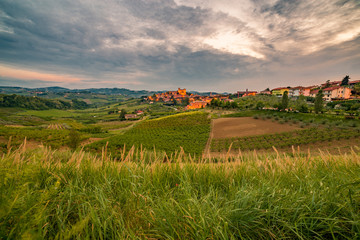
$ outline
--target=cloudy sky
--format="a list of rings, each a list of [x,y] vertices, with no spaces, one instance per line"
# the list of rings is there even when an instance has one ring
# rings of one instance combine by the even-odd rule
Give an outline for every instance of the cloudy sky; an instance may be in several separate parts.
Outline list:
[[[310,85],[324,82],[328,80],[340,80],[346,75],[350,75],[352,81],[360,78],[360,0],[177,0],[0,0],[0,85],[33,87],[46,86],[59,86],[71,88],[108,87],[121,87],[133,89],[162,90],[184,87],[191,90],[206,91],[215,91],[260,90],[282,86]]]

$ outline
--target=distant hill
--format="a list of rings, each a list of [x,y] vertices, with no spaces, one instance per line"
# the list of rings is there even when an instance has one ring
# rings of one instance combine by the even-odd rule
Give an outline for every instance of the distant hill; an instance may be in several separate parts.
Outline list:
[[[55,99],[47,99],[39,97],[33,96],[26,96],[14,94],[9,95],[5,94],[0,94],[0,107],[16,107],[34,110],[38,110],[59,109],[84,109],[90,107],[86,102],[76,99],[70,101],[66,101]]]
[[[16,94],[28,96],[32,96],[37,93],[52,93],[56,94],[65,93],[87,93],[107,95],[122,95],[126,97],[130,97],[137,98],[167,91],[158,91],[136,90],[132,90],[124,88],[100,88],[78,89],[70,89],[56,86],[52,87],[34,88],[12,87],[4,86],[0,86],[0,94]],[[210,95],[210,92],[206,92],[188,91],[191,93],[199,95]],[[212,92],[212,94],[217,94],[216,92]]]
[[[142,90],[139,91],[122,88],[100,88],[78,89],[71,89],[60,87],[52,87],[34,88],[12,87],[4,86],[0,86],[0,93],[5,94],[13,94],[28,95],[32,95],[35,93],[47,92],[48,93],[90,93],[108,95],[123,95],[127,97],[131,97],[138,98],[142,96],[146,96],[151,95],[159,92]]]

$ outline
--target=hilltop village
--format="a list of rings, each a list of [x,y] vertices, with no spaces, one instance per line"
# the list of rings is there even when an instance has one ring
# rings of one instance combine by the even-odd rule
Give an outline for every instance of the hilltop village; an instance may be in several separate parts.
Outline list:
[[[190,93],[186,93],[186,89],[177,88],[179,89],[176,91],[170,91],[162,93],[155,94],[151,96],[148,96],[146,100],[150,102],[150,103],[157,102],[163,102],[167,104],[182,104],[186,105],[185,109],[187,110],[204,108],[207,104],[208,104],[214,99],[219,99],[225,101],[234,101],[230,99],[228,95],[212,94],[209,95],[211,96],[203,96]]]
[[[148,96],[145,100],[151,103],[156,102],[164,102],[164,104],[183,104],[187,110],[204,108],[206,105],[210,104],[213,99],[220,100],[226,102],[233,102],[232,98],[237,97],[237,98],[249,96],[254,96],[259,94],[266,95],[273,95],[281,97],[286,91],[289,97],[298,97],[302,95],[306,97],[315,97],[319,92],[321,90],[324,96],[324,100],[328,102],[340,100],[355,99],[359,98],[360,90],[360,80],[350,81],[346,81],[334,81],[333,82],[327,81],[323,84],[304,87],[303,86],[291,87],[279,87],[272,89],[266,89],[262,91],[250,91],[247,89],[244,91],[238,91],[234,94],[223,95],[219,94],[210,94],[209,96],[205,96],[189,93],[184,89],[178,88],[178,91],[169,91]]]

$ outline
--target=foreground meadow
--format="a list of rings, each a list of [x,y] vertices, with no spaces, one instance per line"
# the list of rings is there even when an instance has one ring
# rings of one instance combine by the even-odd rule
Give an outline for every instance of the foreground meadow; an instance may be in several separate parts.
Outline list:
[[[349,154],[337,155],[321,154],[316,157],[295,152],[290,155],[269,154],[267,155],[245,154],[230,158],[195,159],[181,151],[169,157],[158,152],[139,149],[130,152],[119,162],[111,161],[105,148],[100,158],[85,152],[55,151],[45,148],[34,150],[26,150],[25,144],[16,150],[10,150],[0,158],[0,238],[7,239],[195,239],[360,239],[360,155],[354,152]]]

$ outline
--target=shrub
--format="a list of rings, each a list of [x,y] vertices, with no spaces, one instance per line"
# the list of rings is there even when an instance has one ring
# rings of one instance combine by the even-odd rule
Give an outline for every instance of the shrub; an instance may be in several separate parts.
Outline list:
[[[81,136],[79,132],[74,129],[71,129],[69,133],[68,146],[72,149],[76,149],[79,145],[81,140]]]

